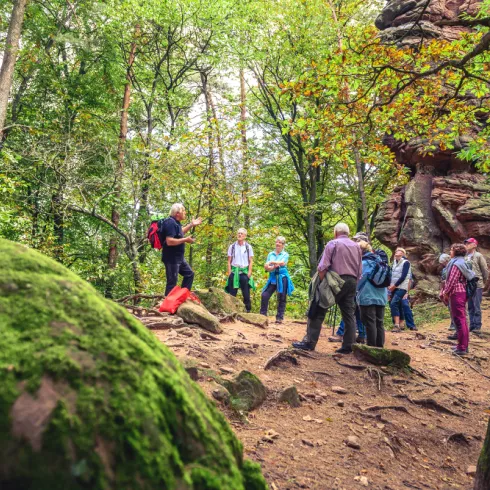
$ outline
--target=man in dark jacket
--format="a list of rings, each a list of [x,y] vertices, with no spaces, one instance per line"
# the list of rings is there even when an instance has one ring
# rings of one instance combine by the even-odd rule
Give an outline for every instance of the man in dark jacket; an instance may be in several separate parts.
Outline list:
[[[203,219],[199,218],[194,219],[188,224],[182,227],[181,223],[186,217],[186,211],[184,205],[177,203],[172,205],[170,212],[170,217],[164,221],[163,232],[165,236],[165,240],[162,244],[162,261],[165,265],[167,282],[166,286],[165,295],[168,295],[171,290],[176,286],[179,273],[183,278],[182,286],[190,290],[192,287],[194,277],[194,273],[184,257],[185,247],[185,243],[194,243],[195,239],[191,236],[184,236],[190,229],[201,224]]]
[[[318,266],[318,273],[322,281],[328,271],[335,271],[344,281],[344,285],[335,298],[336,302],[340,309],[345,326],[342,347],[335,352],[343,354],[352,353],[352,344],[355,343],[356,327],[355,311],[356,307],[355,300],[357,283],[362,274],[361,250],[358,244],[349,238],[349,227],[344,223],[338,223],[334,229],[334,239],[327,243]],[[321,329],[327,310],[318,306],[315,311],[314,318],[308,318],[307,332],[303,341],[293,343],[293,347],[305,350],[314,350],[318,341]]]

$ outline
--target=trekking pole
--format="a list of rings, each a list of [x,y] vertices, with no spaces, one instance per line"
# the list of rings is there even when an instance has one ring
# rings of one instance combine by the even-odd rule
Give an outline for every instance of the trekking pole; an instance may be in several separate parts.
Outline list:
[[[337,304],[335,304],[333,308],[333,313],[334,319],[333,317],[332,332],[332,337],[334,334],[336,324],[337,308]]]

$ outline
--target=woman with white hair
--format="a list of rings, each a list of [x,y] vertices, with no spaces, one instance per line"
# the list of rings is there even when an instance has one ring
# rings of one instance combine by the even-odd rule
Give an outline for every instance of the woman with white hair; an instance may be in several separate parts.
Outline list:
[[[275,250],[269,253],[265,265],[265,270],[269,272],[269,278],[265,286],[262,291],[260,314],[267,316],[269,301],[274,292],[277,292],[278,301],[276,319],[276,323],[282,323],[284,319],[284,315],[286,307],[287,297],[291,295],[294,289],[287,267],[289,255],[284,249],[286,240],[281,236],[277,236],[275,244]]]
[[[402,302],[408,291],[411,278],[411,265],[407,258],[405,249],[398,247],[395,251],[392,269],[392,275],[391,284],[388,289],[391,294],[390,306],[394,324],[393,332],[398,332],[401,330],[400,325],[400,318],[403,314],[402,308],[403,308]]]

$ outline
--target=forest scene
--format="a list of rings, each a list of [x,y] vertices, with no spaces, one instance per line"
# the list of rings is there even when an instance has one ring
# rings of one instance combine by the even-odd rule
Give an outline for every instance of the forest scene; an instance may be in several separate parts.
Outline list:
[[[1,0],[0,9],[0,425],[0,489],[173,489],[178,490],[393,489],[490,489],[490,124],[490,0],[56,0]]]

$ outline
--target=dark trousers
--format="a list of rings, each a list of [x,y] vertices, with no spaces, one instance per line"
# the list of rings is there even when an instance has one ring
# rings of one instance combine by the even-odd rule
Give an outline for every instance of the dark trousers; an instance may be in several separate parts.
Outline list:
[[[360,307],[361,318],[362,322],[366,328],[367,338],[367,346],[383,347],[384,343],[385,333],[383,324],[385,307],[386,306],[376,305],[361,306]]]
[[[178,277],[179,273],[182,277],[183,275],[182,287],[186,288],[191,290],[193,282],[194,277],[194,273],[189,265],[184,258],[182,260],[176,263],[170,263],[164,262],[165,267],[166,271],[166,280],[167,280],[165,293],[166,297],[172,289],[177,285]]]
[[[286,307],[287,297],[287,288],[288,282],[286,277],[282,277],[282,285],[283,293],[277,293],[278,300],[276,320],[283,320]],[[270,298],[277,289],[277,284],[269,284],[266,290],[262,292],[261,301],[260,314],[267,315],[269,302]]]
[[[352,350],[352,346],[355,342],[356,332],[356,321],[355,314],[356,306],[355,301],[357,282],[357,278],[349,275],[342,275],[341,278],[345,281],[342,288],[335,298],[341,312],[342,320],[344,321],[345,329],[342,347],[348,350]],[[327,310],[317,306],[313,319],[308,318],[307,332],[305,341],[315,346],[317,343],[320,335],[322,324],[325,318]]]
[[[239,287],[242,292],[243,297],[243,301],[247,312],[251,312],[251,306],[250,291],[249,278],[247,274],[241,273],[239,279]],[[237,296],[238,288],[233,288],[234,274],[235,273],[231,273],[229,277],[228,288],[230,294],[235,297]]]
[[[473,296],[468,299],[468,310],[470,323],[469,327],[470,331],[481,330],[482,324],[482,314],[481,310],[482,296],[483,288],[477,288]]]

